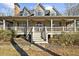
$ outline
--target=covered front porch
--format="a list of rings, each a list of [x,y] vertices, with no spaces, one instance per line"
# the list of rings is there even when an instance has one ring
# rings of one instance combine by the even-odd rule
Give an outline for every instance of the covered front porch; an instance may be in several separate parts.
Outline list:
[[[51,37],[55,34],[61,34],[61,32],[77,32],[79,28],[77,25],[78,19],[79,17],[65,17],[61,16],[63,17],[3,17],[2,19],[2,23],[3,23],[2,27],[0,27],[1,28],[5,30],[6,29],[11,29],[15,31],[17,35],[26,35],[27,40],[28,39],[28,35],[31,34],[32,38],[31,41],[38,42],[39,43],[43,43],[41,42],[45,43],[46,42],[47,44],[48,40],[48,35],[52,36]]]

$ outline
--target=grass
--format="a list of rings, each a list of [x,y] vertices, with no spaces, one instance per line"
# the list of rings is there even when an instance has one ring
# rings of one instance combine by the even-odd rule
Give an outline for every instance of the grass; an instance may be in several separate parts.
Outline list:
[[[53,52],[54,52],[60,55],[69,56],[79,56],[79,46],[71,46],[65,47],[54,45],[49,45],[51,44],[47,45],[46,44],[46,48]],[[22,47],[24,51],[28,53],[29,56],[49,56],[50,54],[49,53],[44,51],[45,50],[41,50],[37,49],[40,47],[36,48],[33,46],[33,45],[29,47],[28,46],[27,42],[28,44],[28,42],[21,38],[21,39],[18,40],[20,41],[17,40],[18,43],[19,41],[18,46],[19,44],[23,44],[19,47]],[[27,47],[28,47],[30,49],[27,49]],[[24,43],[22,43],[22,42],[23,42]]]
[[[8,49],[0,48],[0,56],[19,56],[19,54],[17,53],[18,52],[13,49]]]
[[[27,50],[30,56],[49,56],[50,54],[43,51],[39,51],[32,49],[28,49],[30,50]]]
[[[1,44],[0,47],[0,56],[19,56],[20,55],[13,47],[10,42],[8,43],[0,43]]]
[[[72,47],[62,47],[58,48],[53,48],[52,50],[57,53],[64,56],[79,56],[79,47],[74,47],[76,48]]]
[[[55,45],[52,45],[52,46],[51,45],[50,46],[48,45],[45,47],[51,51],[54,52],[60,55],[63,55],[63,56],[79,56],[79,46],[68,46],[68,47],[66,46],[66,47],[58,46],[57,45],[55,46]],[[19,39],[19,43],[17,42],[18,43],[18,46],[20,44],[20,46],[29,56],[50,56],[50,54],[47,52],[44,51],[44,50],[38,50],[34,48],[34,46],[30,46],[30,47],[28,47],[28,45],[27,45],[27,41],[24,40],[23,43],[22,43],[22,41],[20,41],[20,40],[23,40],[23,39]],[[20,56],[20,54],[17,52],[17,50],[12,46],[11,42],[2,42],[2,43],[0,42],[0,56]],[[29,48],[29,49],[26,49]],[[18,41],[18,40],[17,40]],[[25,43],[24,43],[25,42]],[[22,44],[22,45],[21,44]],[[38,47],[39,48],[39,47]]]

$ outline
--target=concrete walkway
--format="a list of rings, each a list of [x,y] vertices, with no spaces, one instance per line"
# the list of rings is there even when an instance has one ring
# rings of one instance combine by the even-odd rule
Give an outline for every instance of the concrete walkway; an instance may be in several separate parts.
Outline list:
[[[14,39],[17,44],[29,55],[34,56],[59,56],[59,55],[51,51],[47,48],[46,47],[48,44],[47,43],[43,44],[45,43],[39,44],[34,44],[36,43],[32,44],[26,40],[22,38],[17,38],[15,39]]]

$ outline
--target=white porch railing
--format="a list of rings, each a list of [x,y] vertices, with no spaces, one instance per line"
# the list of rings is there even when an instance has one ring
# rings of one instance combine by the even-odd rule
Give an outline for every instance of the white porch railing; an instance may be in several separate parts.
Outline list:
[[[16,33],[20,33],[21,34],[25,32],[26,32],[26,27],[16,27],[12,26],[14,27],[5,27],[6,29],[10,29],[15,31]]]
[[[52,28],[52,31],[74,31],[74,27],[51,27],[53,28],[49,27],[46,27],[47,31],[51,31]]]
[[[74,28],[75,27],[64,27],[64,31],[75,31]]]
[[[45,27],[33,27],[33,31],[38,32],[39,32],[43,31]]]
[[[34,27],[34,31],[37,32],[39,31],[40,32],[45,30],[46,28],[47,32],[50,32],[53,31],[51,32],[56,31],[66,31],[64,32],[69,31],[74,31],[74,27],[51,27],[53,28],[49,27]],[[8,28],[15,30],[17,32],[21,32],[28,31],[29,32],[33,30],[33,27],[27,27],[29,28],[25,27],[16,27],[12,26],[14,27],[5,27],[6,29],[10,29]],[[79,31],[79,27],[77,27],[77,31]],[[1,29],[3,27],[1,26],[0,26]]]
[[[17,30],[16,31],[21,33],[26,31],[26,28],[24,27],[17,27]]]

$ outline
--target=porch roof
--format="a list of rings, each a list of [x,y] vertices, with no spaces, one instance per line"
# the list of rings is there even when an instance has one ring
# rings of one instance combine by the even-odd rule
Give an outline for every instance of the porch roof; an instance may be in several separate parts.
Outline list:
[[[20,20],[26,19],[24,20],[31,19],[50,19],[48,20],[53,19],[64,19],[62,20],[71,19],[79,19],[79,16],[0,16],[0,19],[4,19],[7,20],[7,19],[11,20],[15,20],[20,19],[18,20],[22,19]]]

